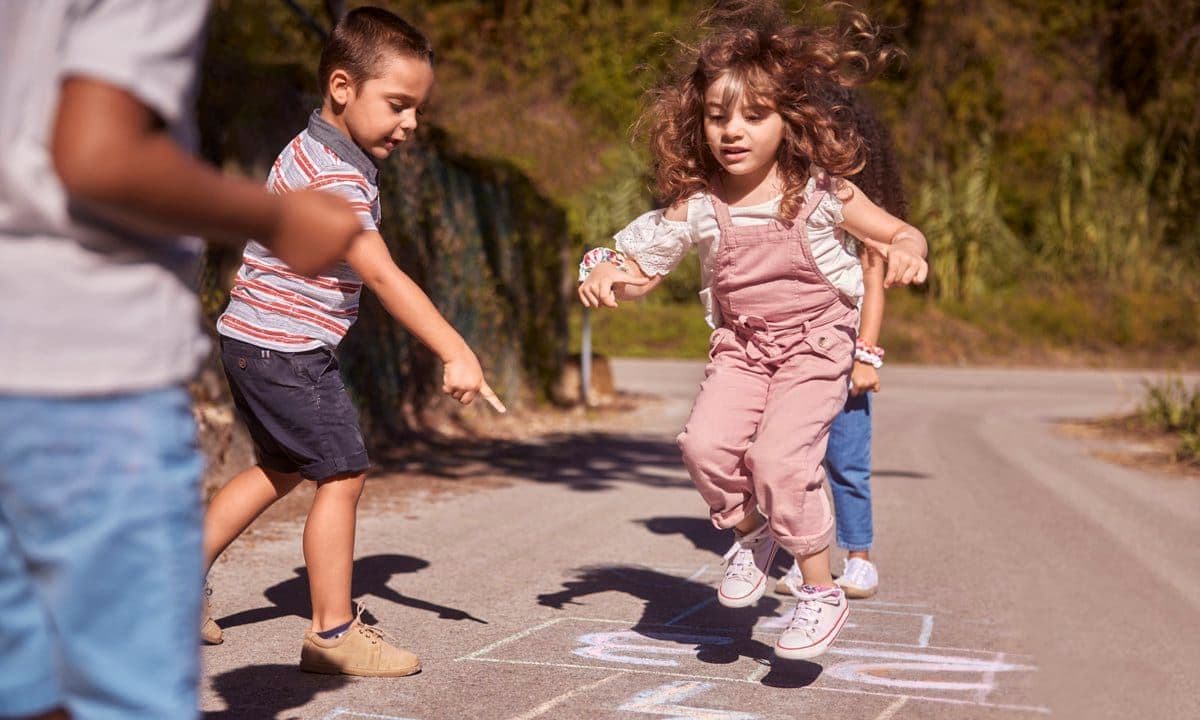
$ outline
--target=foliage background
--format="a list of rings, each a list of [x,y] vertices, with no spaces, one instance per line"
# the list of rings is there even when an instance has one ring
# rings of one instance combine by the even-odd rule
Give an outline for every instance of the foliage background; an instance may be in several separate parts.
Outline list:
[[[854,3],[872,15],[909,57],[867,90],[896,137],[914,221],[930,238],[932,279],[925,289],[890,293],[884,336],[890,359],[914,361],[1034,362],[1195,366],[1200,358],[1200,230],[1200,165],[1196,163],[1200,128],[1200,0],[878,0]],[[429,33],[436,49],[438,84],[418,160],[398,159],[390,172],[396,184],[384,216],[393,248],[477,341],[493,343],[512,392],[531,387],[530,398],[542,397],[570,344],[576,344],[579,312],[570,300],[574,258],[587,245],[608,244],[612,233],[651,205],[644,151],[628,138],[644,90],[655,81],[678,41],[694,40],[699,3],[686,0],[434,0],[419,2],[381,2]],[[314,76],[322,29],[350,3],[307,0],[216,0],[201,109],[208,157],[258,177],[316,100]],[[701,357],[707,333],[694,298],[699,271],[692,259],[673,274],[654,299],[594,318],[597,352]],[[364,311],[361,335],[390,337],[388,348],[360,354],[354,379],[362,397],[378,395],[381,371],[393,373],[379,410],[398,400],[416,409],[428,400],[433,364],[377,315]],[[800,23],[828,18],[820,5],[785,2]],[[210,306],[222,304],[220,258],[210,264]],[[476,276],[463,270],[469,265],[487,274],[481,291],[464,294]],[[447,226],[432,215],[462,216]]]

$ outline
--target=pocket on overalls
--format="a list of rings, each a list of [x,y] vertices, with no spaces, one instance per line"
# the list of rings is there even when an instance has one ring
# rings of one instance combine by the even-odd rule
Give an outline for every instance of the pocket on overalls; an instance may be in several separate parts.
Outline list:
[[[853,341],[849,336],[833,327],[813,330],[803,341],[810,351],[839,365],[844,365],[847,371],[851,364],[853,353]]]

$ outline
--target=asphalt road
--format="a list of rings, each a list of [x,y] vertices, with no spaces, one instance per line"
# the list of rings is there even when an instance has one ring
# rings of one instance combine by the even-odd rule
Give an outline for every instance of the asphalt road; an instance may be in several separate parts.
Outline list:
[[[307,607],[297,519],[272,519],[232,547],[213,570],[214,606],[227,642],[204,650],[203,708],[210,718],[400,719],[675,718],[733,719],[832,718],[1200,718],[1200,552],[1200,483],[1193,478],[1136,471],[1096,458],[1097,442],[1065,436],[1055,423],[1130,409],[1140,395],[1140,374],[1127,372],[1003,370],[888,367],[875,408],[876,559],[883,581],[875,599],[852,602],[850,624],[828,654],[814,662],[773,661],[769,648],[791,603],[771,593],[755,608],[733,611],[715,605],[713,589],[730,537],[713,529],[673,445],[703,371],[700,363],[621,361],[614,364],[619,389],[657,395],[611,430],[553,434],[528,445],[498,444],[471,461],[467,476],[505,479],[446,496],[405,495],[403,475],[369,483],[359,527],[355,591],[381,626],[423,657],[424,671],[407,679],[367,679],[307,675],[296,670]],[[452,469],[455,458],[440,458],[430,466]]]

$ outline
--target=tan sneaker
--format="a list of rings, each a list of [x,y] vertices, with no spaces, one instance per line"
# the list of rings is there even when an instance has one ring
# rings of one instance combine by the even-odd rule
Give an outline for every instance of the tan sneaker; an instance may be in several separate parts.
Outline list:
[[[421,670],[420,659],[410,651],[391,645],[382,630],[361,623],[361,609],[348,631],[335,639],[325,640],[312,631],[306,633],[301,652],[300,669],[306,672],[378,677],[392,677],[412,675]]]
[[[223,640],[223,635],[222,631],[213,618],[209,602],[209,597],[212,593],[212,588],[206,585],[204,589],[204,596],[202,604],[201,625],[200,635],[203,642],[210,645],[222,644]]]

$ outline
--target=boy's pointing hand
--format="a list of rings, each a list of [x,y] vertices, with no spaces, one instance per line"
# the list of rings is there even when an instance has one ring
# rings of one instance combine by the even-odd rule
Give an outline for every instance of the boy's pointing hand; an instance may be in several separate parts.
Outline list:
[[[506,408],[484,378],[478,359],[472,351],[467,349],[460,355],[444,362],[443,379],[443,392],[447,393],[464,405],[470,405],[477,396],[482,396],[497,412],[506,413]]]
[[[490,387],[485,380],[480,387],[480,395],[500,414],[506,413],[506,408],[504,404]]]

